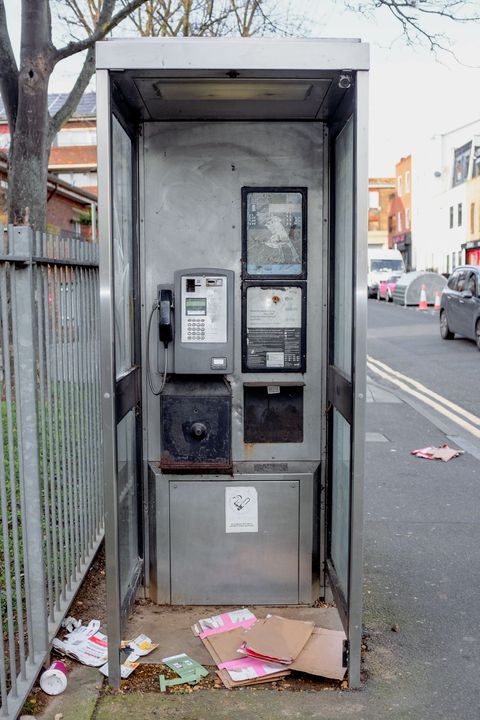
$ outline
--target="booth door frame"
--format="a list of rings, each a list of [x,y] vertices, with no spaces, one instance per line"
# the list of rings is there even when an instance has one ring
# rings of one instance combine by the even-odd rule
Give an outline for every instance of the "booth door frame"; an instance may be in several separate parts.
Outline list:
[[[105,497],[105,525],[108,631],[109,682],[114,688],[120,685],[120,646],[128,615],[143,577],[142,469],[140,303],[139,282],[139,246],[137,220],[138,159],[137,154],[138,142],[136,126],[125,114],[126,104],[116,97],[115,88],[111,87],[108,71],[97,71],[98,133],[100,137],[98,159],[100,222],[100,282],[101,364],[103,439],[103,473]],[[114,123],[116,135],[129,145],[130,154],[126,174],[130,191],[125,197],[130,206],[116,226],[114,207],[116,175],[114,153],[120,153],[120,147],[113,147]],[[128,349],[122,363],[117,355],[120,343],[122,325],[115,311],[116,268],[122,261],[126,250],[130,254],[130,261],[121,266],[127,279],[125,311],[122,319],[127,330],[123,334]],[[124,444],[118,429],[123,420],[124,440]],[[127,519],[121,521],[127,505]]]
[[[366,376],[367,244],[368,210],[367,205],[368,162],[367,139],[368,72],[356,72],[351,89],[330,127],[330,157],[331,161],[330,202],[329,285],[329,311],[327,381],[327,439],[325,572],[348,639],[348,678],[350,687],[359,687],[360,682],[362,624],[363,538],[363,504]],[[351,208],[342,207],[343,192],[336,192],[338,177],[345,168],[340,168],[341,152],[342,133],[351,133],[351,167],[347,168],[352,201]],[[343,277],[339,266],[343,261],[351,264],[351,288],[345,288],[344,305],[339,309],[340,290],[334,283]],[[345,335],[346,354],[339,359],[338,344],[342,321],[350,317],[349,338]],[[345,237],[351,244],[349,257],[340,257],[342,250],[339,245],[342,221]],[[350,226],[345,232],[346,213],[351,213],[347,220]],[[341,320],[335,325],[335,315]]]

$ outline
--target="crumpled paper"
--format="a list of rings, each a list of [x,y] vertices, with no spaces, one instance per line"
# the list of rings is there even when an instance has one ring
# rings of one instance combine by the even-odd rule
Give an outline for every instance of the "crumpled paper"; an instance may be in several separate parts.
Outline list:
[[[449,447],[447,443],[436,447],[431,446],[411,451],[411,454],[421,458],[433,460],[439,459],[446,462],[465,453],[463,450],[454,449]]]

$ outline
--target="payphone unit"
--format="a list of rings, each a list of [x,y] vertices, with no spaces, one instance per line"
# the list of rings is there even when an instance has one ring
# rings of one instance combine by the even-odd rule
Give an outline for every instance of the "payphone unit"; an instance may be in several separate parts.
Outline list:
[[[197,375],[214,373],[225,374],[233,371],[233,345],[234,273],[230,270],[210,268],[196,268],[185,270],[177,270],[174,275],[175,305],[174,372],[178,374],[193,374]]]

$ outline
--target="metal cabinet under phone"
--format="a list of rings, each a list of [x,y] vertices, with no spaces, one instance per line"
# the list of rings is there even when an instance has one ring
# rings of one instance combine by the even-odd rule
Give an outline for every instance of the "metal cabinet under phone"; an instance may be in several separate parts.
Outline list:
[[[164,475],[155,464],[150,464],[149,511],[152,555],[150,561],[150,595],[155,602],[169,604],[304,604],[312,601],[312,510],[313,474],[258,475],[236,474],[230,479],[221,476]],[[229,528],[229,498],[237,496],[237,490],[249,493],[256,526],[246,531]]]

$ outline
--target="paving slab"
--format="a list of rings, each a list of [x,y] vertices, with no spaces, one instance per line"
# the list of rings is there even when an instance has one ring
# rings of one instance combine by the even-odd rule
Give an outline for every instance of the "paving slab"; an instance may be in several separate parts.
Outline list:
[[[225,612],[239,606],[189,606],[185,607],[173,606],[161,606],[148,602],[140,602],[136,604],[135,611],[128,622],[126,636],[133,638],[142,633],[147,635],[160,646],[154,651],[140,660],[144,663],[160,663],[163,657],[185,652],[203,665],[212,665],[212,659],[199,639],[192,634],[191,626],[200,619]],[[268,613],[290,618],[313,622],[319,626],[331,629],[343,629],[336,608],[330,606],[317,608],[284,606],[284,607],[249,606],[251,611],[259,618],[265,617]]]
[[[230,720],[237,718],[244,720],[279,720],[279,718],[305,719],[310,718],[330,720],[334,718],[350,718],[361,719],[366,708],[365,701],[360,693],[321,692],[295,692],[248,688],[229,691],[225,690],[202,690],[183,695],[176,694],[162,695],[133,693],[127,696],[109,696],[102,698],[97,708],[95,720],[129,720],[133,717],[140,717],[144,720]],[[343,705],[343,711],[339,712],[338,703],[339,699]],[[329,698],[329,694],[337,697]]]
[[[63,715],[62,720],[90,720],[93,716],[97,702],[103,683],[103,675],[95,668],[71,663],[67,660],[71,668],[68,678],[67,690],[62,694],[50,698],[47,705],[42,712],[36,714],[36,720],[54,720],[58,714]]]

